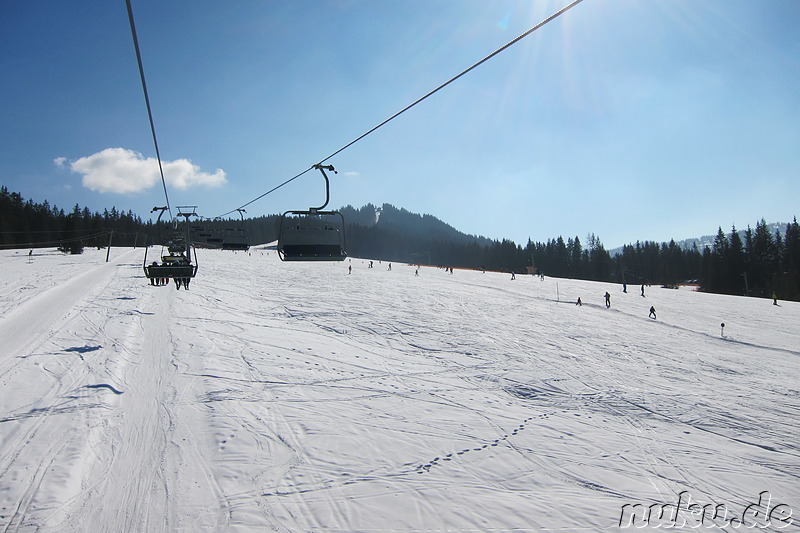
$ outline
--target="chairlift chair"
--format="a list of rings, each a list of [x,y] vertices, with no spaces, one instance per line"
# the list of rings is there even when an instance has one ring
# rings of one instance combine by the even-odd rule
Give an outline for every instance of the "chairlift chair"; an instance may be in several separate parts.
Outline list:
[[[342,261],[347,257],[344,238],[344,219],[340,212],[334,211],[309,211],[287,211],[282,215],[277,250],[280,259],[284,261]],[[338,216],[338,220],[335,225],[325,221]]]
[[[195,278],[198,266],[196,251],[191,245],[188,221],[189,216],[196,216],[193,206],[178,207],[179,211],[178,215],[185,217],[187,223],[185,238],[179,234],[171,241],[162,247],[161,261],[160,265],[156,260],[148,266],[147,261],[148,248],[146,245],[143,263],[143,268],[145,275],[148,279],[173,278]],[[166,207],[162,208],[154,208],[153,211],[157,210],[161,211],[157,221],[157,225]],[[192,262],[192,251],[194,251],[194,262]],[[191,213],[185,210],[192,207]]]
[[[242,207],[236,210],[240,213],[241,221],[239,227],[231,228],[226,228],[224,232],[224,237],[222,241],[222,249],[230,251],[247,251],[249,248],[249,244],[247,243],[246,232],[244,228],[244,222],[243,213],[246,212]]]
[[[193,264],[190,257],[181,253],[177,254],[170,252],[161,256],[161,265],[154,261],[151,265],[147,265],[147,256],[146,252],[143,266],[145,274],[148,279],[172,278],[195,278],[197,271],[197,259],[195,250]]]
[[[328,211],[324,210],[329,201],[329,180],[324,170],[330,170],[336,173],[333,166],[325,166],[318,164],[313,167],[320,170],[325,180],[326,188],[326,201],[322,206],[305,210],[294,210],[283,213],[280,224],[277,251],[279,258],[284,261],[342,261],[347,257],[345,246],[344,217],[337,211]]]

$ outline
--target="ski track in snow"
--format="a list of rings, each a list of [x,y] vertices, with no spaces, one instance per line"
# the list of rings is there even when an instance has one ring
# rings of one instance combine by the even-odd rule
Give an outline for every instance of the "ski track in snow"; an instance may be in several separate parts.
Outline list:
[[[622,504],[675,502],[680,491],[689,491],[695,502],[723,502],[739,510],[768,490],[774,499],[800,510],[800,384],[799,305],[651,287],[623,294],[618,285],[526,276],[421,268],[417,278],[412,267],[352,260],[334,264],[280,263],[272,252],[254,248],[251,254],[199,250],[199,272],[189,291],[150,286],[141,271],[142,249],[112,249],[108,264],[103,250],[88,250],[80,257],[39,250],[29,265],[26,251],[0,251],[5,276],[0,287],[0,522],[1,532],[56,531],[586,531],[617,530]],[[658,309],[658,321],[646,317],[650,304]],[[602,305],[604,291],[612,293],[611,309]]]

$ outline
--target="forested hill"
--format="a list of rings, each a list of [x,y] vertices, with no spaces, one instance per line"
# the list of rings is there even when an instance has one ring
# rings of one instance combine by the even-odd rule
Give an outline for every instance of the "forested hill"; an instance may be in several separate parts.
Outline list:
[[[369,228],[378,227],[385,231],[401,233],[411,239],[420,239],[425,241],[444,242],[450,242],[462,244],[476,243],[482,246],[489,246],[494,242],[484,237],[466,234],[461,232],[432,215],[413,213],[384,202],[379,208],[370,203],[358,209],[348,205],[340,210],[348,224]]]
[[[543,242],[528,241],[524,247],[509,240],[493,240],[463,233],[433,216],[414,214],[386,203],[380,207],[369,204],[358,209],[348,206],[341,209],[345,222],[346,249],[349,256],[396,262],[491,270],[521,273],[539,271],[551,276],[634,284],[644,283],[671,286],[693,279],[705,291],[740,295],[769,296],[776,292],[779,299],[800,300],[800,226],[796,221],[775,232],[763,219],[741,234],[734,227],[728,235],[720,228],[711,245],[686,248],[673,241],[662,243],[646,241],[624,246],[617,255],[609,253],[596,235],[590,233],[583,243],[578,236],[565,239],[560,236]],[[76,205],[68,212],[45,202],[38,204],[0,186],[0,246],[10,248],[57,247],[66,252],[81,253],[84,246],[133,246],[145,243],[160,243],[169,238],[168,225],[145,222],[132,212],[122,213],[113,208],[100,214]],[[191,220],[192,240],[198,245],[213,247],[212,236],[218,241],[230,238],[252,245],[272,242],[278,239],[281,216],[269,215],[255,218],[222,220]]]

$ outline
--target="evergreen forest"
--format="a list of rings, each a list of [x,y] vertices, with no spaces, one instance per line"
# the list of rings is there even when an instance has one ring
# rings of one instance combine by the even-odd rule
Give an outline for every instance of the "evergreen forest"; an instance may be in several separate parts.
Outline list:
[[[710,246],[684,248],[672,241],[665,243],[646,241],[625,245],[615,256],[606,250],[599,237],[590,233],[583,242],[579,237],[555,237],[543,242],[528,241],[524,247],[509,240],[494,240],[462,233],[433,216],[415,214],[388,204],[378,207],[369,204],[358,209],[348,206],[340,210],[345,220],[346,247],[348,255],[392,262],[534,274],[630,284],[654,284],[669,287],[691,282],[707,292],[764,297],[775,295],[780,299],[800,301],[800,227],[795,218],[783,231],[772,232],[764,219],[743,231],[732,228],[729,234],[720,228]],[[119,212],[113,207],[98,214],[76,204],[69,212],[47,202],[36,203],[2,186],[0,190],[0,248],[57,248],[66,253],[81,253],[84,247],[139,246],[165,243],[175,233],[169,222],[144,221],[131,211]],[[242,219],[189,220],[192,239],[197,246],[213,246],[213,242],[236,240],[251,245],[269,243],[278,240],[280,215]]]

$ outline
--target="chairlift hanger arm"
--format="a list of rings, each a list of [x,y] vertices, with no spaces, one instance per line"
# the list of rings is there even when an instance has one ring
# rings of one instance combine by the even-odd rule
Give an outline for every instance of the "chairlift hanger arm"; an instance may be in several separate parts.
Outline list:
[[[328,205],[330,197],[329,188],[330,188],[329,179],[325,172],[325,170],[333,171],[336,175],[337,172],[332,165],[328,165],[316,164],[313,168],[320,170],[325,180],[326,195],[326,199],[323,205],[318,207],[310,207],[308,211],[314,212],[322,210]]]
[[[152,208],[151,213],[156,212],[154,211],[159,211],[159,214],[157,218],[156,224],[158,224],[164,212],[165,211],[169,209],[168,206],[160,207],[156,206]]]

